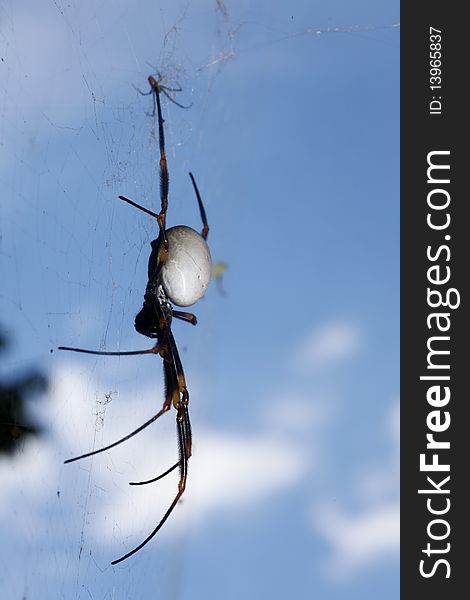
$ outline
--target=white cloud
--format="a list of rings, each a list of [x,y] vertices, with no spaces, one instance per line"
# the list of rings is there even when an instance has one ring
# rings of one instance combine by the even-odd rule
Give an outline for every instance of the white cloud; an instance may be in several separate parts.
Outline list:
[[[43,421],[47,418],[53,431],[47,441],[41,440],[26,445],[24,453],[11,462],[1,464],[3,481],[7,482],[0,506],[0,523],[7,528],[12,508],[28,514],[24,529],[25,540],[34,530],[39,537],[47,528],[45,505],[60,507],[60,516],[68,515],[66,531],[73,541],[84,535],[84,515],[90,524],[86,526],[86,542],[96,547],[105,542],[124,552],[145,537],[159,521],[176,493],[178,477],[177,471],[158,483],[132,488],[127,482],[153,477],[173,464],[178,457],[175,430],[175,415],[173,411],[128,442],[98,456],[63,466],[63,459],[106,444],[120,438],[149,417],[149,408],[162,393],[153,385],[131,390],[121,389],[109,405],[103,403],[103,390],[115,389],[111,378],[105,382],[101,374],[99,383],[90,376],[90,369],[82,369],[73,363],[62,362],[52,378],[49,402],[44,407]],[[270,498],[294,486],[310,468],[312,451],[289,430],[280,430],[269,424],[256,435],[224,434],[198,426],[189,467],[187,490],[173,517],[162,530],[161,536],[171,536],[188,525],[187,516],[191,515],[191,524],[197,524],[225,511],[236,518],[241,510],[255,509]],[[59,527],[54,535],[65,535]],[[60,489],[60,501],[56,499],[56,491]]]
[[[304,474],[309,466],[304,457],[301,449],[291,443],[280,441],[273,435],[265,434],[252,437],[216,434],[210,431],[198,429],[197,440],[189,465],[187,488],[181,503],[176,507],[174,516],[161,531],[161,536],[170,536],[188,526],[188,517],[192,526],[199,525],[221,513],[230,514],[234,517],[247,509],[254,510],[270,498],[295,485]],[[135,465],[128,469],[119,462],[119,475],[109,474],[105,488],[113,488],[112,495],[96,515],[96,523],[101,524],[96,538],[116,541],[117,535],[114,530],[118,530],[121,542],[127,538],[137,543],[156,525],[176,493],[178,477],[176,472],[164,480],[138,488],[128,486],[127,481],[135,478]],[[144,480],[158,474],[158,468],[148,466],[152,462],[160,465],[160,471],[175,462],[176,444],[174,440],[163,444],[161,440],[146,446],[146,458],[137,469]],[[128,456],[127,465],[134,464],[134,458]],[[107,478],[106,473],[101,473],[96,477]],[[113,463],[114,468],[118,464],[116,458]]]
[[[323,326],[319,329],[312,331],[301,344],[299,349],[295,357],[295,363],[299,365],[301,369],[318,368],[322,368],[340,360],[352,357],[359,351],[361,343],[361,333],[355,324],[348,322],[333,322]]]
[[[319,429],[323,430],[330,418],[333,411],[331,403],[323,398],[308,398],[304,394],[289,390],[281,394],[277,393],[275,397],[270,402],[269,412],[264,410],[262,417],[269,427],[278,431],[282,431],[288,434],[297,435],[304,434],[311,435],[312,431],[318,432]]]
[[[347,514],[335,509],[324,507],[316,510],[314,514],[314,527],[334,549],[328,565],[328,572],[335,578],[340,578],[351,575],[357,569],[370,566],[375,562],[390,556],[396,556],[399,549],[400,532],[399,523],[399,504],[397,501],[389,504],[377,506],[366,510],[358,514]]]
[[[390,455],[382,464],[369,464],[358,481],[357,489],[352,491],[350,495],[363,504],[361,508],[353,512],[340,507],[333,507],[328,503],[319,503],[312,510],[312,527],[329,545],[330,551],[326,559],[327,572],[333,579],[342,579],[354,575],[357,571],[368,568],[390,556],[398,557],[400,536],[399,507],[399,403],[395,402],[383,424],[390,438]]]
[[[399,472],[400,466],[399,462],[400,440],[400,410],[399,401],[396,401],[388,414],[383,427],[384,435],[389,437],[391,445],[389,455],[385,461],[381,464],[369,465],[366,472],[362,476],[359,482],[359,491],[363,499],[367,502],[376,502],[385,501],[393,495],[399,494]]]
[[[200,450],[195,454],[192,466],[195,494],[200,507],[204,512],[214,509],[237,508],[247,505],[253,506],[275,493],[290,487],[297,482],[308,466],[303,457],[301,449],[292,442],[283,441],[273,434],[265,433],[255,437],[233,436],[223,436],[200,432],[200,440],[197,446]]]

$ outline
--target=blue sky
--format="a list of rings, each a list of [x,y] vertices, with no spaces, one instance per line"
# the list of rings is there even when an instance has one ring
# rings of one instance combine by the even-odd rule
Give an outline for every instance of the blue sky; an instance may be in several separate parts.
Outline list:
[[[46,430],[12,459],[0,457],[0,527],[0,584],[7,598],[205,598],[255,598],[390,599],[398,597],[398,297],[399,7],[391,2],[143,2],[42,2],[3,2],[1,10],[0,144],[1,325],[12,341],[9,353],[2,356],[1,374],[12,374],[34,365],[48,374],[50,390],[29,407]],[[155,526],[176,490],[176,478],[137,490],[128,481],[150,477],[173,463],[176,452],[174,413],[117,449],[81,463],[62,465],[66,458],[116,440],[156,412],[162,403],[162,369],[156,357],[106,358],[50,353],[59,344],[110,350],[149,347],[132,325],[143,299],[149,243],[157,234],[153,220],[117,200],[119,193],[158,211],[158,150],[150,98],[139,96],[133,85],[145,90],[151,63],[184,88],[177,100],[192,106],[186,111],[164,101],[170,180],[168,223],[201,227],[188,172],[194,172],[207,209],[213,258],[227,262],[223,296],[214,284],[194,309],[199,321],[196,329],[179,322],[173,326],[190,387],[194,445],[187,494],[157,538],[136,556],[114,568],[108,564],[140,542]]]

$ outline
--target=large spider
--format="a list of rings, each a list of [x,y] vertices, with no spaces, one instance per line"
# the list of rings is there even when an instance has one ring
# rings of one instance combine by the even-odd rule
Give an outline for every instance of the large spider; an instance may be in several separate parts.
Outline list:
[[[159,237],[151,242],[152,248],[148,264],[148,279],[142,308],[135,318],[135,330],[144,335],[157,341],[151,349],[119,352],[99,351],[68,347],[58,349],[97,355],[118,356],[152,354],[160,355],[163,360],[165,397],[162,409],[135,430],[112,444],[65,461],[69,463],[106,451],[131,438],[155,421],[174,406],[176,413],[179,460],[167,470],[151,480],[130,483],[130,485],[142,485],[158,481],[179,467],[180,473],[177,494],[158,524],[145,540],[129,552],[111,563],[116,564],[132,556],[148,543],[163,526],[185,491],[188,472],[188,461],[192,452],[191,429],[188,408],[189,394],[181,361],[171,327],[172,317],[178,318],[196,326],[197,320],[194,314],[173,309],[172,303],[184,308],[195,303],[204,295],[211,277],[211,255],[206,241],[209,230],[205,210],[193,175],[189,173],[196,196],[203,225],[201,234],[186,226],[177,226],[166,229],[166,219],[169,185],[160,94],[164,93],[172,101],[167,91],[178,91],[161,85],[161,77],[149,76],[148,81],[157,107],[160,157],[160,185],[161,211],[157,214],[122,196],[118,197],[155,218],[159,227]]]

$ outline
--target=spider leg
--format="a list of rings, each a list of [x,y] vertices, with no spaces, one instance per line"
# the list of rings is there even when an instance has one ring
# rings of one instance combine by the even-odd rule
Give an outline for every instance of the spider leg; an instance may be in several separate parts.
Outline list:
[[[159,351],[155,349],[159,346],[157,345],[152,348],[147,350],[127,351],[100,351],[90,350],[72,347],[63,347],[65,346],[58,347],[58,350],[70,351],[75,352],[87,354],[109,356],[126,356],[137,355],[152,354],[159,353]]]
[[[134,85],[133,84],[134,89],[141,95],[143,96],[147,96],[152,94],[153,98],[152,97],[153,103],[153,109],[151,113],[146,112],[146,116],[154,117],[156,112],[156,104],[154,95],[155,93],[153,87],[147,92],[142,91]]]
[[[169,91],[178,92],[176,91],[181,91],[181,88],[177,89],[171,88],[164,86],[159,85],[159,90],[164,94],[167,99],[179,107],[185,110],[189,109],[192,105],[194,103],[192,103],[188,105],[184,105],[176,101],[168,92]]]
[[[186,448],[187,459],[189,459],[192,453],[192,435],[188,409],[189,395],[186,388],[186,384],[184,378],[184,374],[174,338],[172,337],[171,344],[173,347],[173,356],[175,359],[176,370],[180,372],[179,380],[181,377],[182,387],[186,392],[180,404],[184,407],[183,415],[184,441]],[[143,485],[155,482],[163,478],[179,466],[181,465],[183,459],[182,458],[166,471],[159,475],[149,480],[138,482],[130,482],[130,485]],[[180,446],[180,455],[182,450]]]
[[[158,82],[153,76],[149,76],[148,80],[153,94],[154,109],[153,110],[153,117],[155,114],[155,108],[156,106],[158,117],[159,140],[160,158],[159,164],[160,170],[160,187],[161,209],[159,214],[152,213],[152,216],[156,216],[159,225],[160,233],[162,238],[164,251],[161,255],[161,260],[165,260],[168,253],[168,242],[166,234],[166,216],[168,205],[168,196],[169,180],[166,156],[165,148],[164,129],[163,125],[164,121],[162,114],[160,98],[160,87]],[[135,203],[129,202],[135,206]],[[141,208],[137,204],[137,208]],[[144,212],[148,212],[145,208]],[[127,201],[127,199],[121,198]]]
[[[184,425],[184,437],[186,446],[185,450],[188,461],[192,454],[192,435],[188,409],[189,401],[189,393],[186,384],[185,377],[175,340],[171,331],[169,329],[168,337],[170,348],[174,361],[177,378],[178,379],[179,393],[181,397],[178,404],[174,406],[178,411],[178,416],[180,415],[180,407],[183,407],[182,417]]]
[[[196,316],[192,313],[179,311],[175,310],[172,310],[172,316],[174,317],[190,323],[193,325],[197,325],[197,320]]]
[[[192,103],[190,105],[186,106],[179,103],[168,93],[170,92],[174,92],[178,93],[182,91],[182,86],[176,81],[176,87],[170,87],[166,85],[162,84],[163,77],[159,71],[156,71],[156,78],[153,74],[148,77],[148,81],[151,88],[150,93],[153,92],[155,95],[161,92],[166,96],[169,101],[175,104],[179,107],[183,109],[187,109],[191,107]]]
[[[156,218],[158,222],[163,242],[164,253],[162,253],[161,260],[165,260],[168,250],[168,241],[166,235],[166,216],[168,205],[168,198],[169,180],[166,156],[165,148],[164,127],[163,128],[164,121],[162,113],[160,98],[160,91],[164,92],[171,100],[157,80],[151,75],[148,79],[151,89],[149,93],[142,95],[147,95],[152,92],[154,105],[152,116],[157,112],[158,116],[159,141],[160,159],[159,163],[160,171],[160,187],[161,209],[160,213],[156,214],[128,199],[122,196],[118,196],[121,199]]]
[[[165,387],[166,401],[169,403],[178,404],[179,400],[179,391],[176,373],[172,355],[169,347],[167,344],[164,356],[164,367]],[[181,461],[179,460],[178,462],[161,474],[149,480],[138,482],[130,482],[129,485],[142,485],[160,480],[170,473],[179,466]],[[156,308],[157,315],[161,313],[159,305]]]
[[[139,88],[132,84],[132,86],[140,95],[145,96],[149,95],[153,93],[153,89],[151,89],[147,92],[144,92],[139,89]]]
[[[180,461],[178,461],[178,462],[161,474],[149,480],[137,482],[129,482],[129,485],[136,486],[149,484],[157,481],[163,478],[174,470],[180,465]]]
[[[148,79],[150,85],[151,85],[152,89],[157,85],[160,89],[163,88],[169,91],[176,92],[181,92],[182,88],[178,82],[175,82],[178,88],[171,88],[161,83],[164,78],[161,72],[154,66],[147,62],[148,66],[150,66],[155,72],[157,78],[156,80],[154,76],[150,76]]]
[[[160,90],[164,90],[168,92],[180,92],[182,91],[182,87],[181,86],[177,81],[176,84],[178,87],[175,88],[167,86],[168,85],[162,85],[160,82]],[[173,101],[173,99],[171,98],[169,99]]]
[[[179,396],[180,392],[183,394],[183,399],[180,403],[186,407],[183,417],[184,421],[185,441],[188,460],[191,455],[191,429],[188,410],[187,409],[189,399],[189,395],[186,388],[186,383],[184,378],[184,374],[174,338],[168,327],[169,334],[171,334],[169,346],[174,362],[171,366],[165,367],[165,379],[168,390],[169,382],[172,382],[174,391],[178,390],[178,395],[174,398],[173,402],[175,406],[180,404]],[[161,474],[149,480],[137,482],[130,482],[130,485],[143,485],[155,482],[163,478],[181,465],[181,458],[178,462]],[[160,314],[160,306],[156,310],[157,314]],[[180,313],[182,314],[191,315],[191,313]],[[174,310],[172,316],[176,316]]]
[[[132,550],[121,557],[111,562],[113,566],[125,560],[139,551],[158,533],[167,520],[179,501],[185,490],[187,478],[188,456],[187,452],[188,442],[186,427],[187,421],[187,406],[181,404],[178,411],[177,417],[178,443],[181,455],[181,460],[177,463],[180,467],[180,479],[178,485],[178,491],[172,502],[162,518],[156,527],[147,537],[147,538]]]
[[[73,462],[101,453],[119,445],[124,442],[128,440],[140,432],[154,422],[171,408],[171,397],[169,403],[166,399],[161,410],[143,424],[133,431],[117,441],[99,449],[81,455],[64,461],[64,465]]]
[[[140,550],[156,535],[167,520],[185,491],[188,471],[188,461],[192,453],[192,436],[188,409],[189,395],[181,362],[173,335],[166,319],[163,315],[162,323],[168,352],[172,359],[165,372],[168,377],[167,383],[177,384],[172,394],[174,406],[177,410],[178,447],[180,458],[178,462],[165,472],[149,482],[160,479],[179,466],[180,470],[180,478],[178,484],[178,492],[162,518],[154,530],[137,546],[132,550],[116,560],[112,561],[112,565],[122,562]],[[163,314],[158,304],[155,307],[157,314]],[[167,399],[171,396],[167,393]]]
[[[162,213],[158,214],[121,195],[117,197],[136,208],[153,217],[156,218],[159,225],[160,230],[160,234],[163,241],[163,249],[161,253],[159,259],[162,263],[166,258],[168,254],[168,242],[165,228],[163,223],[162,225]]]
[[[118,198],[137,208],[142,211],[157,219],[158,221],[158,214],[153,212],[150,210],[121,195]]]
[[[204,239],[208,239],[207,238],[209,230],[209,226],[207,220],[206,214],[200,194],[193,174],[189,171],[189,175],[191,179],[196,195],[199,207],[201,219],[203,224],[203,228],[201,234]]]
[[[173,386],[166,384],[166,397],[162,409],[143,424],[133,431],[117,441],[99,449],[85,453],[74,458],[68,459],[63,462],[66,464],[92,456],[108,450],[128,440],[134,436],[154,422],[171,408],[172,402],[174,405],[175,399],[175,395],[172,390]],[[163,354],[164,358],[164,365],[168,364],[168,358],[165,358],[168,354],[167,348],[162,344],[157,343],[152,349],[145,351],[138,351],[126,353],[105,353],[74,348],[61,348],[64,349],[93,354],[117,355],[124,354]],[[166,376],[165,381],[167,382]]]
[[[181,91],[181,87],[175,88],[170,88],[162,85],[152,74],[148,79],[151,88],[149,92],[143,93],[136,87],[137,91],[143,95],[148,95],[152,92],[154,105],[152,116],[158,115],[159,144],[160,158],[159,162],[160,172],[160,190],[161,208],[160,213],[157,214],[147,209],[127,198],[123,196],[119,196],[119,198],[146,213],[156,218],[158,222],[161,236],[163,241],[163,251],[160,260],[164,261],[168,253],[168,242],[166,234],[166,217],[168,205],[169,176],[168,171],[165,147],[164,126],[164,121],[161,108],[160,93],[162,93],[171,101],[181,108],[186,109],[192,105],[184,106],[173,99],[168,92],[172,91],[176,92]],[[207,237],[208,226],[205,220],[205,214],[195,182],[193,181],[196,191],[206,233],[203,237]],[[160,78],[160,74],[156,75]]]
[[[156,103],[155,94],[152,88],[150,91],[152,93],[153,107],[152,113],[150,115],[151,117],[155,117],[156,109]]]
[[[168,206],[168,196],[169,180],[166,156],[165,147],[164,126],[163,128],[164,120],[162,114],[160,95],[160,89],[158,85],[154,89],[155,92],[154,97],[156,101],[158,117],[159,139],[160,161],[159,160],[160,172],[160,186],[161,206],[161,210],[159,214],[159,222],[161,229],[165,230],[166,222],[166,214]]]

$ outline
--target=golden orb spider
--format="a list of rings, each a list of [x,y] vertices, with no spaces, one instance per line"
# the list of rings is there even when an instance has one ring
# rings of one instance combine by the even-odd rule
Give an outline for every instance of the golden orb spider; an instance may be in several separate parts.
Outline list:
[[[148,264],[148,279],[142,308],[135,318],[135,330],[144,335],[157,341],[151,349],[119,352],[99,351],[61,346],[61,350],[97,355],[116,356],[154,354],[162,356],[165,388],[165,398],[161,409],[138,428],[112,444],[65,461],[69,463],[106,451],[126,441],[150,425],[174,406],[176,414],[179,460],[167,470],[151,480],[130,483],[130,485],[142,485],[158,481],[179,467],[180,475],[177,492],[169,507],[154,530],[136,547],[110,564],[115,565],[135,554],[155,536],[167,520],[185,491],[188,472],[188,461],[192,452],[191,426],[188,409],[189,394],[181,361],[171,327],[172,317],[178,318],[196,326],[197,320],[195,314],[175,310],[172,305],[187,307],[197,302],[204,294],[211,278],[212,263],[209,249],[206,241],[209,228],[203,203],[193,175],[189,174],[196,196],[203,225],[201,234],[186,226],[166,227],[169,181],[165,148],[164,132],[160,93],[182,108],[188,108],[177,103],[168,93],[182,90],[178,88],[169,88],[161,84],[161,77],[150,75],[148,80],[158,116],[160,185],[161,211],[157,214],[123,196],[119,198],[155,218],[159,227],[159,237],[151,242],[151,252]]]

